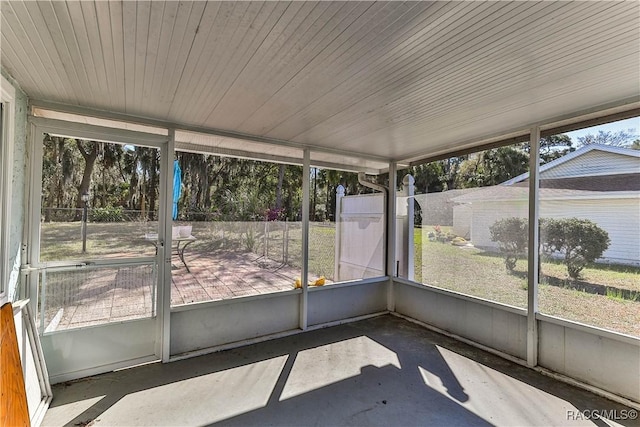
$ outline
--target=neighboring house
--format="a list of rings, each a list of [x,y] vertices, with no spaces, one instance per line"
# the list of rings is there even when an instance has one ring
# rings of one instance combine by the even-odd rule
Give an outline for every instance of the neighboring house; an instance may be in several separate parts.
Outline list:
[[[539,215],[543,218],[569,218],[574,217],[591,220],[608,232],[611,242],[601,260],[605,262],[640,265],[640,151],[600,145],[588,145],[540,167],[540,200]],[[489,227],[500,219],[508,217],[528,217],[528,172],[496,186],[482,188],[475,192],[454,198],[454,229],[469,229],[470,239],[475,246],[488,249],[497,249],[497,244],[490,239]]]

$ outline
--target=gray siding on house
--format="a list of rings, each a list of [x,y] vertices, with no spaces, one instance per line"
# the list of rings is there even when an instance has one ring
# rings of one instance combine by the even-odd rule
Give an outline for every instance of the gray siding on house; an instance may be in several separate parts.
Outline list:
[[[601,175],[610,175],[640,173],[640,157],[636,157],[597,150],[593,150],[545,171],[540,173],[540,179],[574,178],[575,177]]]

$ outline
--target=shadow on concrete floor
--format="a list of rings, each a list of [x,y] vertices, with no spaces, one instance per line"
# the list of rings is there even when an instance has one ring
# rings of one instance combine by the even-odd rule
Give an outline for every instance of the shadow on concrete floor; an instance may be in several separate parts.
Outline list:
[[[629,408],[552,379],[531,370],[436,333],[390,314],[371,319],[296,335],[168,364],[150,364],[54,386],[54,399],[42,425],[230,425],[353,426],[466,425],[610,425],[601,420],[588,421],[581,411],[606,410],[621,414]],[[639,425],[637,420],[616,420],[623,425]]]

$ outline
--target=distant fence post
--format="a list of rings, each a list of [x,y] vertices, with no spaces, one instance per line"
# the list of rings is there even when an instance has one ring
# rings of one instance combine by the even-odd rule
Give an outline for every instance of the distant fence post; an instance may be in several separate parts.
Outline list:
[[[334,276],[333,280],[336,282],[340,281],[340,271],[341,241],[340,234],[341,236],[341,221],[342,199],[345,194],[345,187],[339,184],[336,190],[335,222],[335,243]]]
[[[405,225],[406,236],[405,243],[406,244],[404,253],[406,257],[407,279],[410,280],[414,280],[415,276],[415,266],[414,253],[415,249],[414,244],[414,206],[415,180],[413,176],[408,174],[403,177],[403,185],[405,194],[407,197],[407,213]]]

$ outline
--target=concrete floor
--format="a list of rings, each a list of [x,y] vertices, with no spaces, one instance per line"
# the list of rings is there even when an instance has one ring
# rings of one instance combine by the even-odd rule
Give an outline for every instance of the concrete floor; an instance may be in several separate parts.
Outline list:
[[[168,364],[151,364],[54,386],[54,399],[42,425],[97,426],[222,425],[245,426],[419,426],[486,425],[517,426],[640,425],[639,420],[588,420],[580,411],[608,411],[622,418],[628,408],[433,332],[390,314],[380,317],[310,332]]]

